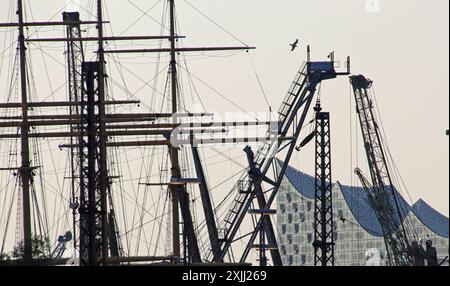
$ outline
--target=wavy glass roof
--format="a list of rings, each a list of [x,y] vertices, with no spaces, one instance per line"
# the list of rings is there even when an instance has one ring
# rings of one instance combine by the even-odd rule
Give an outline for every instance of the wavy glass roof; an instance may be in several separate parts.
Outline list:
[[[361,187],[346,186],[336,182],[350,210],[360,225],[371,235],[380,237],[383,236],[383,231],[374,211],[370,205],[367,192]],[[404,220],[411,211],[418,219],[433,232],[440,236],[449,237],[449,219],[438,212],[422,200],[420,200],[411,207],[404,199],[399,192],[395,191],[400,210],[402,220]],[[292,167],[288,166],[285,177],[301,195],[309,199],[314,199],[315,187],[315,178],[304,173]],[[394,206],[394,201],[391,197],[390,201]],[[396,224],[399,225],[401,221],[397,221]]]
[[[435,233],[441,236],[449,238],[449,218],[443,215],[434,209],[421,199],[412,206],[412,210],[418,219],[431,230]]]

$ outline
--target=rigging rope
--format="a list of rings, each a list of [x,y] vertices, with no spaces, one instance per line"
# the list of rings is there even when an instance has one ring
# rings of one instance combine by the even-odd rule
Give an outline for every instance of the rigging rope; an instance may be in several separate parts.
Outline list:
[[[126,1],[129,3],[138,10],[144,14],[144,16],[146,16],[152,20],[163,28],[168,31],[170,31],[171,30],[162,23],[157,20],[148,14],[148,12],[150,12],[160,1],[159,1],[153,6],[148,10],[146,11],[143,10],[139,7],[133,3],[129,0]],[[139,18],[130,26],[132,26],[138,22],[142,17],[140,18]],[[130,28],[132,27],[128,27],[124,32]]]
[[[248,45],[234,35],[216,22],[208,16],[186,0],[183,0],[183,1],[197,12],[208,20],[215,25],[220,29],[236,40],[242,44],[247,47],[249,47]]]
[[[252,57],[249,53],[249,58],[254,72],[258,83],[261,91],[267,104],[269,108],[269,112],[271,113],[272,111],[272,107],[265,92],[263,87],[258,73],[254,64],[254,62]],[[272,116],[271,114],[269,115]]]
[[[234,102],[221,93],[210,85],[205,82],[191,72],[189,72],[193,77],[211,90],[215,93],[240,110],[248,115],[252,117],[257,121],[259,121],[258,118],[244,109],[239,105]],[[176,66],[178,66],[184,70],[185,70],[183,66],[179,65]]]

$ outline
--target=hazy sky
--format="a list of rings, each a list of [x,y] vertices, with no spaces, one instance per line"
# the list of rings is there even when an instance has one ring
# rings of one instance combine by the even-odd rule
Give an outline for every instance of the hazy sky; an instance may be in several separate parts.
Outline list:
[[[311,1],[285,0],[281,1],[191,1],[246,42],[259,48],[252,55],[272,104],[277,107],[299,63],[304,57],[305,44],[311,44],[316,59],[322,60],[329,51],[336,51],[337,58],[344,59],[349,54],[352,58],[352,73],[364,74],[373,80],[378,102],[391,151],[413,199],[423,198],[440,211],[447,215],[449,210],[449,139],[445,135],[449,120],[449,99],[448,80],[449,74],[448,1],[442,0],[431,1],[419,0],[381,0],[370,6],[375,1],[357,0],[335,1]],[[345,183],[350,183],[349,119],[350,105],[349,84],[346,78],[323,83],[322,96],[325,109],[331,112],[333,136],[333,178]],[[299,37],[301,45],[295,54],[289,53],[287,44]],[[294,166],[312,170],[311,160],[305,160],[300,163],[294,159]],[[185,18],[190,25],[195,26],[195,20]],[[253,98],[245,97],[249,102],[247,106],[252,107]],[[195,35],[201,35],[207,32],[197,31]],[[235,94],[236,100],[243,96]]]
[[[352,56],[352,73],[365,75],[374,81],[376,96],[391,152],[406,184],[412,201],[422,198],[439,211],[449,216],[449,138],[444,134],[449,125],[449,37],[449,1],[445,0],[342,0],[317,0],[313,1],[297,0],[270,1],[264,0],[176,0],[180,34],[188,37],[182,41],[184,46],[232,46],[241,45],[240,41],[258,48],[250,53],[214,53],[210,56],[195,54],[187,57],[191,72],[245,110],[251,112],[267,111],[268,107],[255,76],[254,65],[273,110],[278,108],[296,72],[305,58],[306,45],[311,44],[313,60],[325,60],[330,51],[336,51],[336,59],[343,60],[348,56]],[[348,78],[343,77],[335,80],[324,82],[321,89],[321,99],[325,110],[331,113],[332,125],[333,179],[345,184],[357,184],[353,171],[356,166],[365,168],[366,162],[356,119],[355,108]],[[161,17],[164,0],[108,0],[105,19],[112,21],[106,28],[107,34],[141,34],[154,35],[166,30],[157,23]],[[37,61],[36,68],[47,68],[45,72],[35,73],[41,100],[49,96],[65,79],[63,68],[47,57],[48,67]],[[25,5],[33,7],[27,14],[28,20],[60,20],[60,11],[69,0],[27,0]],[[227,112],[239,111],[236,107],[200,84],[198,90],[208,111]],[[123,65],[130,63],[134,71],[147,80],[152,79],[154,69],[142,64],[147,60],[151,62],[154,58],[139,59],[124,56],[120,58]],[[313,152],[306,150],[300,154],[293,154],[292,166],[313,174]],[[93,19],[89,13],[93,0],[75,1],[86,9],[81,11],[82,19]],[[198,13],[190,5],[194,6],[232,34],[232,36]],[[46,46],[59,54],[59,60],[64,62],[62,46],[50,45]],[[131,90],[137,91],[143,82],[130,79],[127,83]],[[7,8],[0,10],[0,22],[11,21]],[[296,52],[290,52],[289,44],[297,38],[301,41]],[[6,7],[16,1],[0,0],[0,7]],[[48,71],[53,77],[49,83],[46,75]],[[59,36],[63,36],[63,30],[55,29]],[[146,16],[141,11],[146,11],[156,5]],[[224,174],[208,174],[219,178]],[[95,57],[92,52],[87,57]]]
[[[324,0],[310,1],[289,0],[277,1],[232,0],[226,1],[196,0],[189,2],[244,42],[257,48],[251,55],[266,92],[273,107],[278,107],[299,65],[305,58],[305,44],[311,44],[314,59],[323,60],[330,51],[335,51],[337,59],[344,59],[348,55],[352,57],[352,72],[365,75],[373,80],[377,98],[387,137],[392,154],[414,201],[421,197],[447,216],[449,211],[449,138],[444,134],[448,126],[449,87],[448,80],[449,75],[448,0],[389,0],[372,1],[360,0],[328,1]],[[331,112],[333,133],[333,177],[344,183],[356,182],[351,176],[356,163],[350,164],[350,119],[353,118],[353,134],[356,130],[354,104],[350,107],[349,83],[346,77],[322,84],[322,95],[324,108]],[[249,111],[266,111],[267,107],[255,80],[248,58],[243,56],[222,60],[229,61],[230,65],[198,65],[197,72],[207,82],[213,82],[215,87]],[[235,45],[239,43],[189,7],[184,1],[177,1],[178,13],[181,30],[188,38],[184,41],[185,45]],[[312,172],[311,159],[300,160],[294,157],[293,165]],[[300,47],[296,52],[290,53],[288,43],[300,38]],[[359,166],[364,164],[363,148],[359,146]],[[132,1],[141,7],[150,7],[149,1]],[[117,23],[120,27],[120,17],[112,17]],[[118,13],[113,4],[109,10]],[[356,148],[352,157],[356,157]]]

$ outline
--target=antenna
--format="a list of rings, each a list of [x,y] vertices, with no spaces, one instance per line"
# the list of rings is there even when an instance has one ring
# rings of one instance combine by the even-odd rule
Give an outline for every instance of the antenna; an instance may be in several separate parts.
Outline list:
[[[311,61],[311,52],[310,45],[308,45],[307,48],[307,62],[310,63]]]

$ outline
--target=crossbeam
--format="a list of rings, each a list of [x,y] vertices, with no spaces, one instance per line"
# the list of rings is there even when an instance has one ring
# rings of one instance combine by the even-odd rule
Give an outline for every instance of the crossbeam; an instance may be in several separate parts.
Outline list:
[[[130,41],[139,40],[160,40],[167,39],[169,40],[173,38],[178,39],[182,39],[187,37],[183,36],[173,36],[175,37],[169,36],[121,36],[119,37],[113,36],[111,37],[103,37],[104,42],[105,41],[127,41],[132,40]],[[25,40],[28,42],[77,42],[81,41],[86,42],[93,41],[97,41],[100,39],[97,37],[82,37],[80,38],[30,38]]]
[[[172,181],[167,183],[141,183],[138,185],[153,186],[184,186],[190,184],[200,184],[200,182],[198,179],[194,178],[180,178],[182,179]]]
[[[173,128],[182,127],[180,128],[200,127],[204,128],[209,127],[225,127],[260,126],[275,124],[278,122],[263,121],[255,122],[218,122],[196,123],[193,125],[186,123],[177,124],[171,123],[161,123],[139,124],[116,124],[119,123],[127,123],[128,121],[133,122],[133,121],[137,122],[144,121],[139,118],[129,118],[129,120],[125,120],[114,118],[108,118],[104,121],[106,121],[108,129],[148,129],[169,128]],[[67,120],[48,120],[30,121],[28,122],[29,126],[48,126],[69,125],[73,125],[80,124],[80,120],[74,119],[69,119]],[[8,122],[0,122],[0,128],[11,127],[17,127],[21,126],[22,122],[18,121],[12,121]]]
[[[22,26],[26,27],[37,26],[63,26],[84,25],[95,25],[100,23],[98,21],[77,21],[53,22],[49,21],[51,22],[26,22],[19,25],[19,23],[0,23],[0,28],[6,27],[17,27]],[[108,21],[102,21],[101,23],[106,24],[111,23]]]
[[[259,215],[267,216],[276,215],[276,210],[270,209],[251,209],[247,212],[250,214]]]
[[[262,248],[260,244],[254,244],[250,247],[254,249],[258,249],[265,248],[267,250],[278,250],[278,246],[274,245],[264,245]]]
[[[112,264],[112,265],[120,263],[132,263],[147,262],[170,261],[177,261],[181,259],[179,257],[171,256],[141,256],[137,257],[107,257],[105,260],[106,264]],[[57,259],[34,259],[35,265],[48,265],[46,266],[54,265],[52,266],[61,265],[68,265],[71,259],[67,258],[59,258]],[[27,264],[22,260],[14,260],[10,261],[0,261],[0,266],[21,266]]]
[[[201,127],[199,128],[216,127],[231,127],[246,126],[261,125],[259,124],[246,124],[248,123],[229,124],[225,122],[213,123],[207,123],[195,124],[195,126],[191,126],[190,124],[157,123],[143,124],[119,124],[117,123],[137,122],[144,121],[147,119],[137,118],[106,118],[105,122],[109,125],[106,126],[107,129],[148,129],[171,128],[175,128],[179,127],[184,128],[194,128]],[[39,120],[29,121],[28,124],[30,126],[46,126],[73,125],[80,124],[80,120],[74,119],[68,119],[66,120]],[[0,122],[0,128],[11,127],[20,127],[22,123],[21,121],[10,121],[8,122]]]
[[[31,170],[33,170],[41,168],[41,166],[33,166],[29,167],[14,167],[0,168],[0,171],[17,171],[26,169]]]
[[[141,141],[121,142],[112,142],[106,143],[107,147],[133,147],[154,146],[167,146],[171,145],[170,140],[154,140],[152,141]],[[79,144],[63,144],[59,145],[59,148],[75,148],[79,147]]]
[[[264,136],[259,138],[221,138],[212,140],[204,139],[193,139],[191,140],[187,139],[178,141],[181,145],[206,145],[211,144],[248,143],[252,143],[263,142],[267,140]],[[152,141],[139,141],[117,142],[113,142],[107,143],[107,147],[133,147],[156,146],[171,146],[171,140],[154,140]],[[77,145],[64,144],[59,146],[61,148],[73,148],[79,146]],[[277,139],[280,141],[292,140],[292,137],[287,137],[283,138]]]
[[[220,51],[243,50],[250,50],[257,49],[254,47],[250,47],[247,46],[243,47],[206,47],[184,48],[178,48],[172,49],[168,48],[156,49],[135,49],[113,50],[106,50],[103,52],[111,54],[132,53],[160,53],[181,52],[195,52],[216,51]]]
[[[106,126],[110,129],[137,129],[146,128],[144,129],[151,128],[190,128],[203,127],[201,128],[210,127],[231,127],[254,126],[262,126],[266,125],[277,124],[277,122],[263,121],[265,122],[217,122],[197,123],[193,124],[187,123],[176,124],[170,123],[160,123],[162,124],[157,123],[153,124],[139,124],[117,125],[112,125]]]
[[[126,119],[132,121],[136,121],[136,119],[140,119],[141,121],[148,120],[152,121],[158,118],[163,118],[180,117],[178,118],[185,117],[192,117],[213,116],[212,114],[200,113],[201,114],[189,113],[181,113],[176,115],[169,113],[129,113],[125,114],[106,114],[105,117],[107,123],[109,119],[113,121],[117,119]],[[75,115],[32,115],[28,116],[28,120],[56,120],[60,119],[62,120],[79,119],[82,117]],[[22,120],[22,116],[1,116],[0,120]]]
[[[56,101],[57,102],[31,102],[27,103],[27,106],[31,108],[46,107],[67,107],[80,106],[84,103],[80,102],[78,102],[60,101],[61,102]],[[140,104],[140,101],[134,100],[135,101],[130,101],[126,100],[128,101],[107,101],[106,100],[105,105],[117,105],[136,104]],[[13,108],[22,108],[24,104],[20,103],[0,103],[0,109]]]
[[[110,137],[121,136],[138,136],[161,135],[169,135],[174,131],[171,129],[165,129],[161,130],[144,130],[122,131],[106,131],[105,135]],[[77,137],[82,134],[79,132],[45,132],[43,133],[30,133],[29,136],[31,138],[54,138]],[[213,129],[209,130],[205,129],[198,129],[196,130],[191,130],[188,132],[195,134],[202,133],[200,134],[220,133],[224,133],[228,131],[224,129]],[[16,134],[0,134],[0,139],[11,139],[20,138],[20,134],[14,133]],[[88,134],[83,134],[84,137]]]

